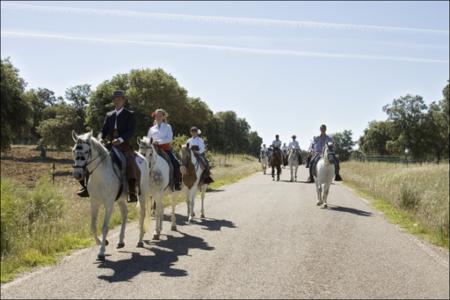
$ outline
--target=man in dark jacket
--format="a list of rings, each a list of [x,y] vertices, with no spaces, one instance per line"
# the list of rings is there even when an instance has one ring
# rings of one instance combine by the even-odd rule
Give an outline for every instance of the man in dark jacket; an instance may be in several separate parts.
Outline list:
[[[116,109],[107,113],[101,133],[101,138],[104,139],[108,138],[111,142],[112,145],[120,149],[124,154],[126,158],[126,171],[129,187],[129,202],[137,202],[136,189],[136,183],[138,172],[135,160],[135,156],[133,148],[131,146],[129,141],[134,134],[135,128],[135,117],[134,112],[124,108],[125,102],[126,102],[123,90],[116,90],[113,94],[113,103]],[[89,196],[85,185],[82,185],[84,189],[77,193],[80,197],[85,197]]]

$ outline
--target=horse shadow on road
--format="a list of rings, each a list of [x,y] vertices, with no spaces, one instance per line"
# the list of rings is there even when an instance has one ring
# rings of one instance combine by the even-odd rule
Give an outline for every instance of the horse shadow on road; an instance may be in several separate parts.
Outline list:
[[[146,245],[143,250],[150,253],[151,251],[155,255],[144,255],[139,252],[131,252],[131,257],[123,260],[115,261],[105,260],[107,261],[99,263],[98,268],[103,269],[109,269],[113,271],[113,275],[102,275],[98,276],[99,279],[104,280],[110,283],[117,282],[124,282],[129,281],[136,276],[143,272],[158,272],[161,276],[172,277],[179,277],[188,276],[188,271],[175,268],[175,263],[179,260],[179,256],[189,255],[189,249],[199,249],[209,251],[216,249],[210,246],[202,238],[186,234],[187,233],[178,232],[182,237],[167,235],[167,240],[151,241],[144,241]],[[153,245],[158,247],[152,247]]]
[[[339,206],[333,205],[328,204],[328,209],[333,211],[344,212],[354,214],[359,216],[363,216],[368,217],[372,216],[372,213],[370,212],[365,211],[353,208]]]
[[[176,225],[179,226],[186,226],[197,225],[202,226],[202,229],[212,231],[220,231],[223,227],[228,228],[237,228],[237,226],[231,221],[223,219],[205,218],[201,219],[195,218],[191,221],[191,225],[187,224],[187,218],[185,215],[175,214],[176,218]],[[171,221],[171,216],[165,214],[163,220],[169,222]]]

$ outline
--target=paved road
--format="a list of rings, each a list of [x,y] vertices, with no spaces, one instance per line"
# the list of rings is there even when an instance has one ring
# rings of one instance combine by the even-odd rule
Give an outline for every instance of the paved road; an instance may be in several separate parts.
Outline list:
[[[137,229],[135,223],[129,226],[125,241],[127,246],[119,251],[112,246],[117,242],[117,231],[112,231],[111,246],[107,247],[107,261],[103,263],[96,262],[97,247],[83,250],[67,258],[57,266],[43,269],[2,286],[1,298],[234,298],[449,298],[449,275],[448,254],[417,240],[386,221],[383,216],[343,186],[336,184],[331,187],[328,210],[315,207],[315,190],[312,184],[286,182],[289,173],[285,169],[280,182],[273,182],[269,176],[258,174],[206,195],[206,220],[189,225],[184,225],[185,203],[177,207],[179,232],[171,232],[168,218],[164,225],[164,234],[159,242],[148,241],[143,249],[134,248],[137,241]],[[306,178],[305,168],[301,168],[300,178]]]

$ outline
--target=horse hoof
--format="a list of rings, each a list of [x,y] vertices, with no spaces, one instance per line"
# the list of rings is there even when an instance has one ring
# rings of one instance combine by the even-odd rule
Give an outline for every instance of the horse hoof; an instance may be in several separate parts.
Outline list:
[[[178,226],[174,225],[172,226],[171,227],[172,232],[173,231],[177,231],[177,227]]]
[[[119,249],[124,247],[125,246],[124,242],[120,242],[118,243],[116,248]]]
[[[105,240],[105,246],[108,246],[109,245],[109,241],[107,240]]]
[[[324,203],[323,208],[327,208],[328,207],[326,203],[325,205]]]
[[[144,243],[142,242],[138,242],[137,247],[139,248],[143,248],[144,247]]]
[[[318,206],[320,206],[322,203],[323,202],[319,201],[315,204]]]
[[[154,234],[153,236],[153,240],[159,240],[160,238],[159,239],[159,234]]]
[[[97,260],[100,261],[104,262],[105,260],[105,255],[100,255],[100,253],[97,257]]]
[[[206,218],[205,217],[204,213],[203,215],[202,213],[200,217],[202,218],[200,219],[202,219]]]

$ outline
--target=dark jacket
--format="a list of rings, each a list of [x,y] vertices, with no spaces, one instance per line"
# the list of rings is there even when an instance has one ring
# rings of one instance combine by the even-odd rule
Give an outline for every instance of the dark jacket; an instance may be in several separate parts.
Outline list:
[[[133,111],[128,110],[124,108],[122,112],[118,115],[117,120],[117,126],[118,134],[125,142],[130,140],[134,134],[136,122],[135,121],[135,115]],[[116,110],[108,112],[105,118],[104,124],[102,130],[102,139],[105,139],[107,136],[112,142],[113,138],[113,133],[116,117]]]

